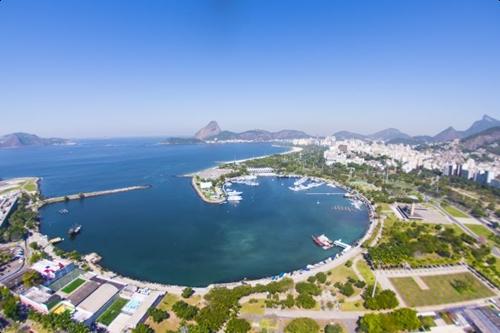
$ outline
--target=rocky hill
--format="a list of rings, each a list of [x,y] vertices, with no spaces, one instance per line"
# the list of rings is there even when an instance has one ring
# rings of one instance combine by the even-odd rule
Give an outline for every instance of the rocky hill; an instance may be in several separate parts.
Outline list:
[[[461,143],[464,148],[470,150],[474,150],[480,148],[484,148],[492,152],[498,153],[500,144],[500,125],[480,132],[476,134],[472,135],[461,140]]]
[[[210,121],[207,125],[196,132],[194,137],[200,140],[204,140],[208,138],[213,137],[221,133],[221,129],[216,121]]]
[[[0,137],[0,148],[16,148],[28,146],[37,146],[60,145],[66,145],[73,143],[69,140],[60,138],[42,138],[36,135],[27,133],[12,133]]]

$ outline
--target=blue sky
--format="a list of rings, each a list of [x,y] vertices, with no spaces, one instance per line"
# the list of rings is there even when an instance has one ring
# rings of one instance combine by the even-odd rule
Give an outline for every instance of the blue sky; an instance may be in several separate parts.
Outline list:
[[[105,0],[68,1],[2,0],[0,7],[0,134],[23,130],[45,136],[83,137],[175,135],[188,135],[214,118],[225,129],[236,131],[257,128],[272,130],[287,128],[301,129],[313,134],[326,135],[342,129],[367,133],[388,127],[396,127],[411,134],[434,134],[450,125],[462,130],[485,113],[500,119],[500,1],[494,0],[346,1],[247,0],[243,1],[219,0],[194,1],[186,0],[111,1]]]

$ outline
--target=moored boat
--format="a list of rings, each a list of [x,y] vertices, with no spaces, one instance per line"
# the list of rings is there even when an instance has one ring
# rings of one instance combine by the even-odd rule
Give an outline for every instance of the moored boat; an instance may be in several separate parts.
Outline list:
[[[322,234],[318,236],[314,236],[313,234],[312,238],[315,244],[319,246],[325,250],[331,249],[334,245],[332,241],[326,236],[323,234]]]

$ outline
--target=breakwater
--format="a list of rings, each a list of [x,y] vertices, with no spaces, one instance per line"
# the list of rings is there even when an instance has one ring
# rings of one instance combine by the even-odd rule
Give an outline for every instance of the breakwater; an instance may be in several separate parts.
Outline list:
[[[133,186],[115,189],[105,190],[101,191],[97,191],[67,195],[63,196],[49,198],[42,200],[40,206],[61,202],[73,200],[78,200],[86,198],[113,194],[132,191],[137,190],[142,190],[147,189],[151,187],[151,185],[141,185],[137,186]]]

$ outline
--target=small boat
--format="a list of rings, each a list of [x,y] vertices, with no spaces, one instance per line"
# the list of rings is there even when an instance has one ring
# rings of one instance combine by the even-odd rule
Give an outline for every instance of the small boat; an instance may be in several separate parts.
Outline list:
[[[74,226],[68,230],[68,234],[71,236],[75,236],[80,233],[82,226],[80,225],[76,225]]]
[[[237,202],[242,200],[242,197],[239,195],[229,195],[227,199],[229,201]]]
[[[61,242],[65,239],[64,238],[59,237],[53,238],[48,241],[52,244],[56,244]]]
[[[58,212],[61,214],[65,214],[69,213],[69,210],[65,209],[60,209]]]

